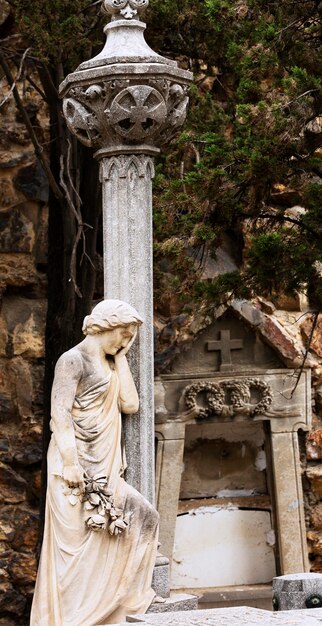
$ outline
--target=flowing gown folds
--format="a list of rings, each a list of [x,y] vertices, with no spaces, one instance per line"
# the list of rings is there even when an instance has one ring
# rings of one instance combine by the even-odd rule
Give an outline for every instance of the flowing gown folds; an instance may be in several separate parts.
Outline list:
[[[66,495],[66,484],[62,477],[62,461],[55,438],[55,423],[53,418],[51,427],[53,432],[48,453],[48,481],[44,538],[31,615],[30,626],[95,626],[125,621],[126,614],[145,613],[155,595],[151,587],[152,574],[156,555],[158,527],[158,513],[136,490],[126,483],[122,477],[121,416],[119,405],[119,383],[117,373],[113,371],[105,380],[89,380],[89,385],[77,390],[73,405],[72,412],[79,461],[89,477],[101,474],[108,476],[116,506],[127,512],[133,511],[129,526],[121,535],[111,536],[107,530],[93,531],[85,525],[91,512],[85,510],[80,498],[73,507]]]

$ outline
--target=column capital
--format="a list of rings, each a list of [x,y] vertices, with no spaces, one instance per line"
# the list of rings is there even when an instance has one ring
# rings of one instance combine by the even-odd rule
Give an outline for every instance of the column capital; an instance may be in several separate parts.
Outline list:
[[[143,153],[152,155],[158,152],[160,147],[170,141],[185,121],[188,104],[188,89],[192,79],[191,72],[180,69],[175,61],[167,59],[155,53],[147,44],[144,38],[145,23],[133,18],[146,8],[149,0],[104,0],[103,11],[112,16],[112,20],[104,29],[107,37],[105,46],[100,54],[79,66],[75,72],[67,76],[61,85],[60,92],[63,99],[63,111],[69,128],[81,143],[96,149],[98,158],[109,155],[127,153]]]
[[[102,155],[139,152],[158,153],[159,147],[171,140],[185,120],[189,101],[187,84],[178,82],[179,77],[143,75],[133,77],[125,74],[121,77],[110,76],[98,77],[98,81],[71,85],[67,91],[63,103],[63,111],[69,128],[84,145],[96,148]]]

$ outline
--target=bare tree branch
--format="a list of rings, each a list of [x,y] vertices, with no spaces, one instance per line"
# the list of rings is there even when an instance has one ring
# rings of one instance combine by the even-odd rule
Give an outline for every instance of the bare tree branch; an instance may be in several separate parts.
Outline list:
[[[83,249],[81,263],[85,256],[91,263],[94,266],[89,256],[86,251],[86,241],[84,227],[93,228],[89,225],[83,223],[81,209],[82,200],[72,178],[71,171],[71,165],[70,161],[71,155],[71,143],[69,139],[67,141],[68,147],[66,165],[63,154],[60,158],[60,183],[65,192],[68,206],[76,221],[77,225],[77,230],[72,251],[70,265],[70,279],[73,283],[74,289],[78,297],[82,298],[82,294],[77,284],[76,277],[77,250],[79,242],[82,238]],[[72,190],[75,200],[73,198],[69,190]],[[67,185],[64,178],[64,177],[64,173],[67,178]]]
[[[196,159],[196,164],[199,164],[200,162],[200,153],[194,142],[191,142],[190,145],[195,155]]]
[[[310,89],[303,93],[298,96],[292,100],[281,106],[281,109],[287,108],[288,107],[295,102],[306,96],[311,94],[312,93],[317,92],[320,90],[318,89]]]
[[[79,15],[80,14],[95,6],[99,4],[102,4],[102,0],[97,0],[87,5],[79,11]]]
[[[290,397],[291,398],[292,398],[299,384],[306,362],[312,341],[314,333],[315,330],[317,325],[320,313],[320,309],[314,315],[314,317],[309,339],[308,338],[305,354],[302,363],[297,376],[296,382],[291,392]]]
[[[0,52],[0,64],[4,72],[10,86],[11,86],[13,95],[18,109],[22,117],[30,137],[30,139],[34,147],[35,153],[41,164],[46,174],[50,186],[57,199],[63,200],[63,194],[55,179],[48,162],[43,148],[40,144],[34,130],[22,101],[14,80],[10,69],[1,51]]]
[[[25,78],[26,76],[26,79],[39,94],[46,103],[48,103],[48,101],[46,95],[42,90],[30,76],[30,75],[26,73]]]
[[[277,36],[281,34],[290,28],[303,21],[303,18],[301,17],[294,20],[294,21],[290,23],[286,26],[279,30],[276,34],[276,36]]]
[[[9,92],[3,99],[0,103],[0,108],[9,100],[12,95],[17,83],[20,79],[22,72],[25,59],[30,49],[31,48],[27,48],[24,53],[21,59],[20,64],[17,75],[15,79],[10,88]]]

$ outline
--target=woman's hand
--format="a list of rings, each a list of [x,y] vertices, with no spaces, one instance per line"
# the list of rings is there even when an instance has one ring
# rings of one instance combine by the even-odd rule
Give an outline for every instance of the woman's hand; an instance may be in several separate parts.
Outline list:
[[[127,345],[117,352],[117,353],[114,358],[115,358],[116,361],[119,357],[127,356],[126,355],[134,342],[136,338],[137,334],[137,328],[136,328],[133,335],[127,344]]]
[[[63,473],[63,478],[70,488],[79,488],[82,494],[85,490],[84,475],[84,471],[79,464],[75,465],[70,465],[64,466]]]

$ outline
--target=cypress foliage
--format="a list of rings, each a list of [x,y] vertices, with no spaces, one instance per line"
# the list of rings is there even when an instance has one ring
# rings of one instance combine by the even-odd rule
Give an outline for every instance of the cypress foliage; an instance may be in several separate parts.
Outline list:
[[[157,45],[163,53],[177,58],[195,72],[189,118],[183,132],[162,157],[155,182],[155,248],[157,288],[159,295],[167,284],[168,290],[181,294],[182,302],[199,302],[202,297],[216,305],[230,294],[241,298],[259,294],[271,296],[280,292],[292,294],[308,287],[312,305],[318,308],[322,306],[321,264],[322,260],[322,117],[322,56],[322,2],[312,1],[214,0],[173,2],[151,2],[148,33],[153,46]],[[227,235],[233,236],[238,271],[228,273],[210,281],[202,280],[202,258],[205,248],[216,257],[216,249]],[[295,205],[303,208],[290,210]]]

